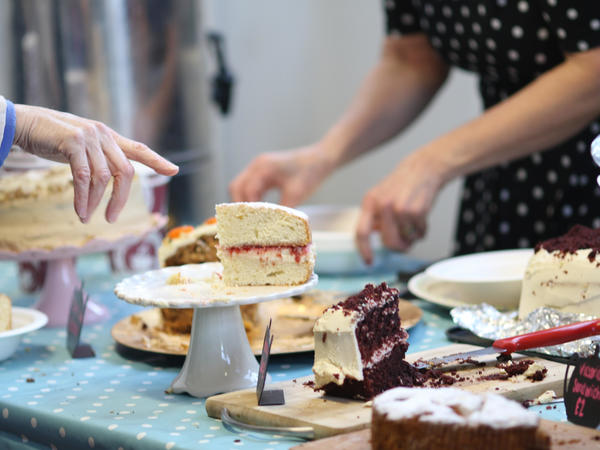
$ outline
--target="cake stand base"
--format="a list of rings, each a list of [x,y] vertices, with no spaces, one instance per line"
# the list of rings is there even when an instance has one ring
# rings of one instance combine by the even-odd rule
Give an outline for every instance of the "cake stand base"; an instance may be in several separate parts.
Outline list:
[[[243,323],[239,305],[225,307],[195,308],[194,313],[191,334],[190,346],[182,369],[171,385],[171,390],[175,393],[187,393],[196,397],[207,397],[215,394],[253,387],[257,384],[259,365],[248,342]]]
[[[48,317],[48,327],[55,327],[67,325],[74,289],[82,285],[75,270],[75,257],[60,258],[48,260],[47,272],[39,301],[36,303],[35,308],[45,313]],[[107,308],[91,299],[87,303],[84,322],[87,324],[98,323],[108,318],[110,314]]]

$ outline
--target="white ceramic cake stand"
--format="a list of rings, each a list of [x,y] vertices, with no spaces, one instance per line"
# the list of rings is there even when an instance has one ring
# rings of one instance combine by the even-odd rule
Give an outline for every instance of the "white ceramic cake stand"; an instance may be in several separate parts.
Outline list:
[[[75,270],[76,258],[81,255],[90,253],[103,252],[132,244],[144,238],[148,233],[158,230],[166,224],[168,218],[155,214],[153,224],[142,230],[136,235],[126,235],[110,240],[96,239],[89,241],[82,246],[63,246],[51,250],[39,249],[26,250],[18,253],[14,252],[0,251],[0,260],[10,260],[19,262],[38,261],[48,261],[47,270],[39,300],[35,303],[35,308],[45,313],[48,317],[48,327],[66,326],[68,319],[73,291],[82,285]],[[88,324],[101,322],[110,316],[109,310],[104,306],[90,299],[87,303],[84,322]]]
[[[186,392],[195,397],[206,397],[211,395],[255,386],[258,378],[258,363],[251,349],[244,328],[239,306],[297,295],[315,286],[319,279],[314,273],[307,283],[297,286],[256,286],[234,287],[225,286],[221,278],[222,266],[219,262],[169,267],[133,276],[122,281],[115,287],[115,295],[128,302],[146,306],[177,308],[194,308],[190,345],[183,367],[171,385],[171,390],[176,393]],[[172,281],[177,277],[182,284],[167,284],[168,280]]]

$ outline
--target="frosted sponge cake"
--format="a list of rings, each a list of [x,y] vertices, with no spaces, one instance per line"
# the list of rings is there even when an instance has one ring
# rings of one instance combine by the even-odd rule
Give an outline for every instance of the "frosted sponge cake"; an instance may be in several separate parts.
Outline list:
[[[308,219],[304,213],[293,209],[269,203],[261,202],[216,204],[217,234],[218,243],[217,254],[223,266],[223,277],[225,284],[233,286],[256,285],[299,285],[308,281],[313,273],[315,258],[311,243],[312,239]]]

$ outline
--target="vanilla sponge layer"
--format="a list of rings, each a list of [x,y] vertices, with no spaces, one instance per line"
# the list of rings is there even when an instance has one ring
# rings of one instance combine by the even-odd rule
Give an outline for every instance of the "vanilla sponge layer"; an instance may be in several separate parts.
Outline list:
[[[310,245],[299,247],[287,247],[283,246],[271,247],[234,247],[226,248],[219,246],[217,254],[223,266],[223,277],[225,284],[238,286],[247,285],[298,285],[307,282],[312,275],[315,261],[312,247]]]
[[[217,230],[219,242],[223,247],[258,246],[281,245],[303,246],[311,243],[311,233],[306,215],[296,210],[273,204],[261,202],[242,203],[228,203],[216,205]]]

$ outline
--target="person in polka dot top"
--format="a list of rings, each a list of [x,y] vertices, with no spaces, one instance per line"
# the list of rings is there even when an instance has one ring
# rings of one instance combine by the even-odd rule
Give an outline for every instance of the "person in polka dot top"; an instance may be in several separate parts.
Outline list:
[[[440,189],[453,178],[465,176],[456,235],[456,254],[533,246],[536,242],[565,233],[574,223],[600,228],[600,208],[594,206],[600,196],[595,170],[588,149],[593,137],[600,132],[600,2],[587,0],[386,0],[385,5],[387,32],[380,60],[368,76],[351,107],[320,141],[310,146],[294,150],[260,155],[230,183],[233,201],[257,201],[269,188],[281,189],[281,203],[292,206],[301,202],[336,168],[397,135],[415,119],[443,85],[451,66],[474,72],[479,76],[479,89],[485,109],[481,116],[435,139],[410,154],[364,196],[356,238],[361,254],[368,263],[372,257],[368,236],[372,230],[379,230],[386,247],[403,251],[426,233],[426,218]]]

